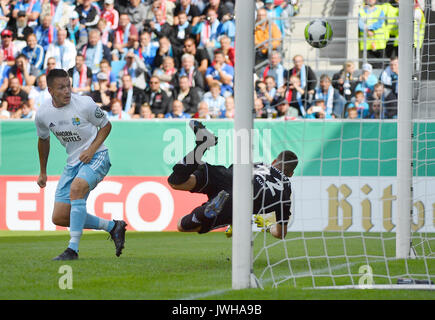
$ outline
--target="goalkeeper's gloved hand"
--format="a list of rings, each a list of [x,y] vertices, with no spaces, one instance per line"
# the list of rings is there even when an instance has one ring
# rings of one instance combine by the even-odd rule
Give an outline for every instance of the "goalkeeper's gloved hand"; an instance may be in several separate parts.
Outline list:
[[[264,230],[269,231],[272,224],[269,220],[265,219],[264,217],[259,214],[255,215],[254,216],[254,221],[256,225],[264,231]]]

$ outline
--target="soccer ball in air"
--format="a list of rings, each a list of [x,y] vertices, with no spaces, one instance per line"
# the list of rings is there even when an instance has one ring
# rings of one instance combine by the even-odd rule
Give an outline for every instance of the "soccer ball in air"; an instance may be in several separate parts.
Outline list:
[[[318,48],[322,48],[326,46],[332,39],[333,32],[330,24],[325,20],[321,19],[317,19],[309,22],[305,28],[305,33],[304,31],[306,41],[313,47]]]

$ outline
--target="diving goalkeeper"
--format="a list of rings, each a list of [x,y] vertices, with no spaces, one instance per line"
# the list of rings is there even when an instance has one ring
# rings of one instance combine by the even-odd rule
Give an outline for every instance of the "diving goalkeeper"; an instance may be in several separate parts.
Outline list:
[[[217,145],[217,138],[202,123],[192,119],[189,124],[196,137],[196,147],[173,167],[173,172],[168,178],[168,182],[173,189],[205,194],[208,196],[208,201],[197,207],[189,214],[182,217],[178,222],[177,229],[182,232],[197,232],[201,234],[206,233],[212,230],[232,224],[232,195],[233,169],[232,165],[227,168],[223,166],[209,164],[201,160],[205,152],[211,147]],[[262,214],[275,212],[276,224],[271,225],[268,230],[274,237],[282,239],[286,236],[288,220],[291,214],[291,186],[290,179],[298,163],[298,158],[292,151],[286,150],[281,152],[271,164],[256,163],[254,167],[253,188],[254,186],[253,214]]]

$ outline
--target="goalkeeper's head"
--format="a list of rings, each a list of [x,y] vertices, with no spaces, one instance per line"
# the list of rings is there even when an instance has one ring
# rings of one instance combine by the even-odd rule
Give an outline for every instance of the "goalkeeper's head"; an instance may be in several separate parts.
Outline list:
[[[286,176],[290,177],[292,176],[297,165],[298,164],[298,160],[297,155],[293,152],[289,150],[285,150],[280,153],[272,163],[272,167],[273,166],[285,174]]]

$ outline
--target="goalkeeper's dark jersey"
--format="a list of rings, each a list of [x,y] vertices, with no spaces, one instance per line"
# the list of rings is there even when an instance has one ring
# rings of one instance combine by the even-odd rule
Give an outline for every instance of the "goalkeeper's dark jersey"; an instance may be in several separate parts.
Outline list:
[[[285,176],[282,172],[268,164],[260,163],[256,163],[254,166],[253,189],[254,195],[254,214],[261,214],[275,212],[277,222],[287,222],[291,213],[291,185],[289,177]]]

